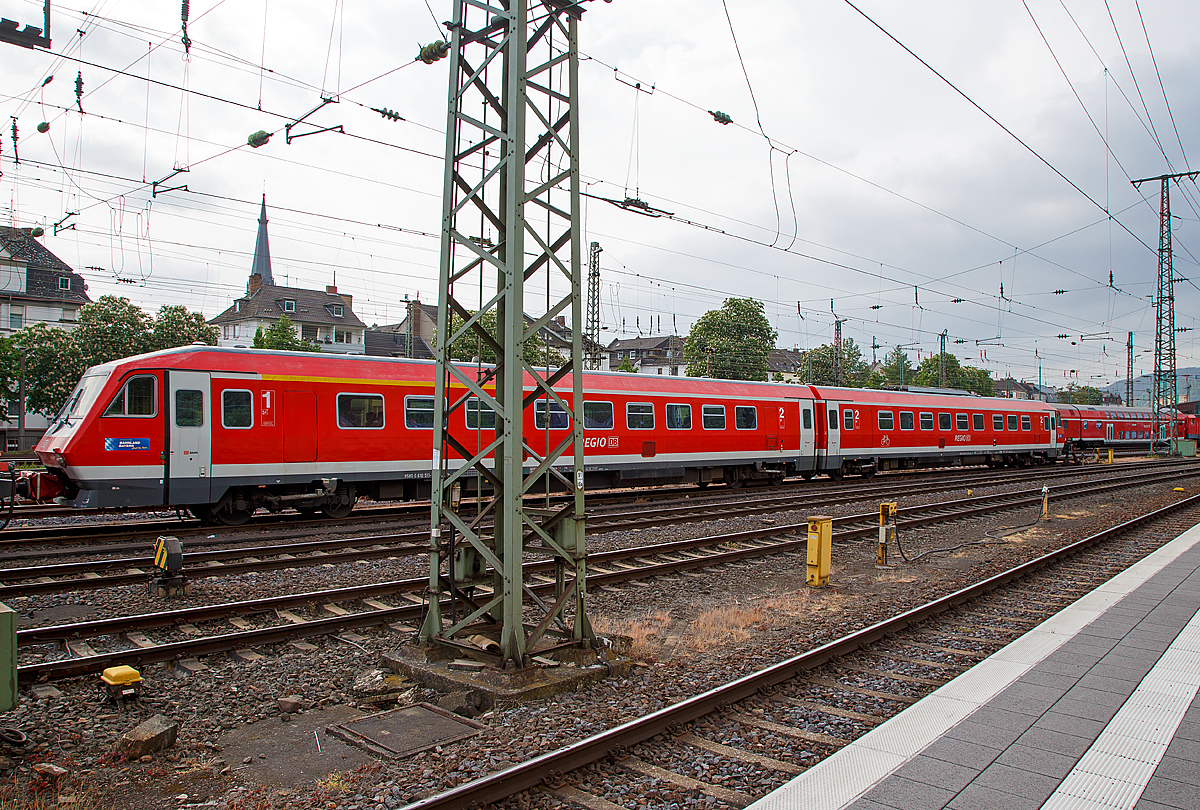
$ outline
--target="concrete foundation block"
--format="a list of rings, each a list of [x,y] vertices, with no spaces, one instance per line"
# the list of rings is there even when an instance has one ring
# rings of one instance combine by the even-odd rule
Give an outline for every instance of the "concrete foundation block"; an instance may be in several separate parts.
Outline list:
[[[174,745],[178,732],[178,724],[163,715],[155,715],[128,732],[122,737],[121,746],[126,759],[136,759]]]

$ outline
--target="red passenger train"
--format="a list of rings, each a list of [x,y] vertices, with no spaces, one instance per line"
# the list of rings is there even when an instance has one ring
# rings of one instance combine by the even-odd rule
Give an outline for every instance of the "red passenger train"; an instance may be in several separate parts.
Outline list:
[[[378,500],[428,498],[434,422],[434,364],[428,361],[191,346],[131,357],[89,369],[35,450],[48,472],[24,475],[17,488],[33,497],[90,509],[162,505],[184,507],[203,519],[233,524],[244,522],[258,507],[345,516],[360,495]],[[1043,463],[1060,456],[1063,441],[1055,407],[1039,402],[957,395],[598,372],[587,372],[584,381],[583,426],[587,487],[670,482],[723,482],[735,488],[749,481],[777,481],[791,475],[872,475],[879,470],[967,464],[1012,465]],[[540,401],[526,411],[525,437],[532,446],[557,446],[570,431],[569,416],[555,403]],[[494,428],[494,414],[484,403],[472,402],[451,416],[455,438],[469,448],[478,448]],[[570,402],[570,379],[559,384]]]
[[[1063,455],[1072,456],[1080,451],[1101,448],[1150,448],[1154,430],[1154,411],[1148,408],[1131,408],[1115,406],[1058,405],[1063,443]],[[1176,438],[1200,439],[1200,425],[1195,414],[1176,414]],[[1165,437],[1169,437],[1169,421],[1165,427],[1160,424],[1160,435],[1154,444],[1161,444]]]

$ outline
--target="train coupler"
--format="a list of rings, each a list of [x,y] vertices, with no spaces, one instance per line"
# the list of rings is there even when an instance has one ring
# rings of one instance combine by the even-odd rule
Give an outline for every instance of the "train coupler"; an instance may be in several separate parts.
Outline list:
[[[184,595],[190,591],[186,574],[183,569],[183,560],[182,543],[178,538],[171,536],[159,536],[155,542],[154,569],[149,581],[149,593],[153,596],[166,597]]]

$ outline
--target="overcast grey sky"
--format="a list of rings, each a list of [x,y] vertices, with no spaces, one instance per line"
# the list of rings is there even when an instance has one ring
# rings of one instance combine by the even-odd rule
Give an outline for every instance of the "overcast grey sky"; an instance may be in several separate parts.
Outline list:
[[[943,329],[962,362],[1031,381],[1104,385],[1124,377],[1126,333],[1134,331],[1137,374],[1151,371],[1157,267],[1159,185],[1134,189],[1128,180],[1189,169],[1200,115],[1195,81],[1200,62],[1194,4],[1178,0],[1067,0],[859,2],[857,7],[931,66],[925,66],[843,0],[729,0],[728,15],[720,0],[591,3],[580,24],[583,175],[590,193],[606,197],[635,196],[699,225],[642,217],[594,200],[587,202],[585,240],[603,244],[601,318],[608,337],[687,332],[694,320],[732,294],[761,299],[784,347],[809,348],[832,339],[831,303],[868,358],[901,343],[915,359],[935,352]],[[435,22],[451,18],[448,0],[369,4],[322,0],[193,2],[190,12],[191,55],[183,59],[178,5],[138,0],[54,6],[52,55],[3,46],[0,117],[18,116],[20,165],[15,165],[8,123],[0,140],[0,211],[7,222],[47,227],[46,245],[85,274],[93,295],[122,294],[150,309],[179,302],[214,316],[245,288],[261,194],[267,194],[275,274],[280,282],[316,288],[335,280],[367,324],[399,321],[405,293],[435,301],[448,63],[411,63],[419,45],[444,35]],[[1200,191],[1189,181],[1172,191],[1176,253],[1178,327],[1197,327]],[[244,145],[254,130],[274,131],[318,105],[322,92],[340,98],[308,119],[319,126],[343,125],[347,134],[325,133],[285,143],[282,131],[259,150]],[[26,23],[40,20],[40,0],[0,0],[0,15]],[[1178,333],[1179,366],[1200,365],[1196,331]],[[76,72],[84,76],[83,117],[74,110]],[[54,236],[52,226],[71,210],[74,228]],[[149,185],[187,166],[159,188],[188,187],[152,195]],[[407,120],[389,121],[369,108],[392,108]],[[733,125],[716,124],[707,109],[731,114]]]

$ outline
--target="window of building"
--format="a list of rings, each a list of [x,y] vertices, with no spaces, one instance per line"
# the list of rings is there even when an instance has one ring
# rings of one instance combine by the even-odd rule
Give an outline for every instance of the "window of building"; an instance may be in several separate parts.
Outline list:
[[[415,429],[432,429],[434,425],[434,401],[432,397],[409,396],[405,400],[405,427]]]
[[[535,401],[535,428],[540,429],[547,429],[547,412],[549,416],[548,424],[550,429],[565,429],[569,427],[569,418],[567,412],[556,401],[548,401],[543,399]]]
[[[8,400],[6,412],[8,416],[15,418],[20,416],[20,405],[18,399]]]
[[[884,411],[882,410],[878,412],[878,426],[880,430],[890,431],[894,429],[894,420],[892,411]]]
[[[467,428],[473,430],[479,429],[494,430],[496,423],[495,412],[488,403],[480,401],[477,397],[473,397],[466,403],[465,414],[465,423]]]
[[[338,393],[337,400],[338,426],[345,428],[365,428],[380,429],[384,427],[384,399],[382,395],[370,394]],[[432,427],[432,412],[429,419]]]
[[[174,420],[176,425],[182,427],[199,427],[204,425],[203,391],[179,389],[175,391],[174,404]]]
[[[952,418],[950,413],[939,413],[938,416],[939,429],[945,431],[951,430],[952,424]]]
[[[611,430],[614,426],[614,410],[612,402],[593,402],[585,401],[583,410],[584,428],[591,430]]]
[[[757,430],[757,411],[755,406],[735,406],[735,427],[740,430]],[[834,411],[834,420],[836,424],[836,411]]]
[[[902,412],[899,413],[900,419],[900,429],[910,431],[915,429],[914,415],[913,412]]]
[[[985,431],[985,416],[982,414],[972,414],[972,430],[977,431]]]
[[[58,279],[58,289],[61,291],[69,291],[71,288],[71,281],[70,277],[66,276],[60,276]]]
[[[853,430],[855,425],[854,412],[852,409],[845,409],[843,412],[843,425],[845,430]]]
[[[6,440],[6,447],[8,452],[15,452],[20,450],[19,441],[18,437],[8,437]]]
[[[241,429],[253,427],[253,396],[250,390],[224,390],[222,394],[222,427]]]
[[[956,423],[956,430],[961,431],[965,431],[970,429],[969,416],[968,414],[960,413],[956,415],[955,421]]]
[[[294,300],[287,299],[283,301],[283,311],[290,313],[295,312],[296,308]]]
[[[331,307],[332,315],[335,317],[344,317],[344,309],[342,305],[334,305]]]
[[[1002,414],[993,414],[993,430],[998,431],[1004,431],[1004,418]]]
[[[301,332],[301,340],[308,341],[316,342],[319,337],[319,330],[318,326],[310,324],[302,324],[300,328]]]
[[[18,306],[12,306],[10,310],[10,320],[9,327],[14,330],[23,328],[24,324],[24,307]]]
[[[704,424],[704,430],[709,431],[725,431],[725,406],[701,406],[700,408]],[[811,423],[812,417],[811,413],[805,410],[806,417]]]
[[[104,412],[103,416],[131,416],[144,417],[157,415],[157,377],[150,375],[138,375],[128,380]]]
[[[654,428],[654,416],[652,403],[627,403],[626,409],[627,425],[628,429],[635,430],[650,430]]]
[[[1014,414],[1009,414],[1007,417],[1007,429],[1010,431],[1018,431],[1018,416]]]
[[[930,412],[923,412],[919,414],[920,426],[921,430],[930,430],[934,429],[934,415]]]
[[[1031,417],[1028,415],[1021,415],[1020,419],[1021,425],[1021,430],[1026,431],[1031,430]]]
[[[691,404],[677,404],[667,403],[665,409],[667,425],[668,429],[684,430],[688,430],[692,428]]]
[[[342,330],[335,330],[334,335],[334,343],[350,343],[350,333]]]

